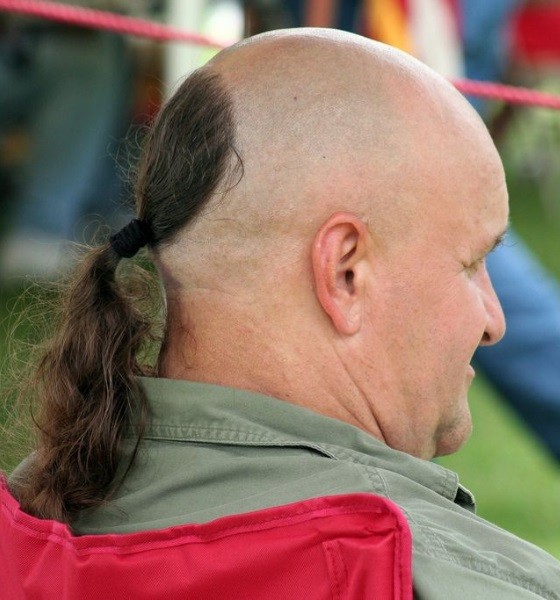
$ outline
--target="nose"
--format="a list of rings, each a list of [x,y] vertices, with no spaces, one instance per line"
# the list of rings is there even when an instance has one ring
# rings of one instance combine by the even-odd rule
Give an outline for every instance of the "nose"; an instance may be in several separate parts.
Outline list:
[[[484,304],[486,311],[487,318],[485,330],[481,340],[480,345],[485,346],[489,346],[494,344],[501,340],[505,333],[506,328],[505,317],[500,302],[492,284],[489,274],[484,265],[481,281],[481,290]]]

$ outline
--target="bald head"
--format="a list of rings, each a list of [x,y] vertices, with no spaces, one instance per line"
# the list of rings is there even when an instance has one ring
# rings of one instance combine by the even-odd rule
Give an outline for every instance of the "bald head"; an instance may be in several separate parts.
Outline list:
[[[377,236],[401,238],[418,210],[424,210],[421,194],[432,195],[428,184],[442,159],[454,161],[457,137],[462,140],[462,153],[478,153],[477,141],[487,141],[487,132],[467,102],[445,80],[408,55],[390,47],[353,34],[323,29],[297,29],[263,34],[244,41],[218,54],[205,68],[220,75],[234,104],[235,146],[243,163],[243,176],[239,184],[228,190],[227,199],[219,194],[193,226],[187,228],[180,244],[190,246],[187,255],[213,262],[215,276],[224,282],[224,275],[217,267],[240,274],[245,270],[254,273],[257,259],[265,257],[270,268],[269,251],[281,236],[284,244],[297,244],[310,235],[333,211],[350,210],[369,221],[375,218]],[[189,269],[188,281],[193,283],[197,275]],[[282,262],[289,254],[274,256]],[[236,261],[229,266],[224,258]]]
[[[168,338],[162,363],[165,375],[231,385],[273,395],[357,425],[393,447],[426,457],[455,450],[471,431],[465,401],[472,355],[479,344],[496,342],[503,334],[503,316],[483,266],[474,273],[507,224],[507,200],[501,163],[484,125],[470,106],[448,82],[410,56],[392,48],[352,34],[320,29],[299,29],[263,34],[221,52],[201,70],[216,76],[231,102],[234,133],[230,159],[240,158],[243,172],[234,182],[226,176],[197,216],[156,253],[156,261],[164,278],[169,300]]]

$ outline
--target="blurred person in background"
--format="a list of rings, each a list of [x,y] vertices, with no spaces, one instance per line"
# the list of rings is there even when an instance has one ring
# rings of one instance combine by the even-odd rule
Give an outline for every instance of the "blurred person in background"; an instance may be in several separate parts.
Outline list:
[[[508,325],[506,334],[499,345],[478,349],[475,357],[477,364],[507,402],[523,420],[554,459],[560,462],[560,287],[514,231],[510,229],[506,241],[488,257],[488,268],[504,310]],[[524,3],[519,0],[328,0],[289,0],[291,25],[333,27],[363,33],[416,55],[430,66],[448,77],[466,76],[473,79],[499,81],[503,78],[508,59],[507,24],[514,11]],[[489,116],[487,103],[475,98],[468,98],[483,118]]]
[[[70,262],[69,241],[87,242],[94,231],[87,231],[86,215],[96,214],[102,219],[118,218],[117,202],[123,184],[114,158],[130,124],[133,74],[132,57],[125,38],[118,35],[61,24],[50,21],[16,16],[10,18],[0,48],[0,136],[17,127],[22,128],[30,142],[27,155],[14,179],[7,230],[0,248],[0,274],[4,287],[24,277],[50,278],[64,273]],[[129,3],[112,0],[72,0],[65,3],[122,12]],[[146,6],[146,2],[136,3],[136,9]]]

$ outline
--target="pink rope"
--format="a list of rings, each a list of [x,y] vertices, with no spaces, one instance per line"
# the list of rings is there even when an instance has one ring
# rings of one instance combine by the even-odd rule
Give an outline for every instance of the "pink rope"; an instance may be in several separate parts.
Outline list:
[[[161,41],[178,41],[191,44],[216,48],[224,48],[225,44],[196,33],[186,31],[147,20],[125,16],[98,10],[38,0],[0,0],[0,11],[17,13],[84,27],[143,37]],[[560,96],[523,88],[488,82],[461,79],[452,81],[456,88],[464,94],[505,101],[509,103],[543,107],[560,110]]]
[[[28,15],[93,29],[98,29],[154,39],[160,41],[180,41],[186,43],[217,48],[223,48],[223,44],[200,34],[185,31],[165,25],[142,19],[130,17],[103,11],[51,2],[35,0],[0,0],[0,10],[10,12]]]
[[[501,100],[513,104],[536,106],[560,110],[560,96],[521,87],[517,87],[490,82],[461,79],[452,82],[457,89],[463,94],[477,96],[492,99]]]

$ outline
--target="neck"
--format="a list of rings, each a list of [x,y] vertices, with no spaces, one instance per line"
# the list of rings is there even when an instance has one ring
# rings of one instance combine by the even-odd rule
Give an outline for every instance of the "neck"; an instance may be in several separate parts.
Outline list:
[[[347,422],[383,441],[383,437],[366,400],[339,358],[333,345],[325,344],[325,336],[320,334],[320,325],[301,329],[292,318],[279,322],[282,312],[268,306],[268,312],[275,315],[274,324],[265,318],[259,319],[254,306],[251,306],[251,320],[231,310],[231,304],[218,311],[211,310],[206,301],[198,311],[195,304],[189,304],[189,327],[177,327],[177,323],[186,323],[175,314],[168,320],[175,325],[168,332],[164,349],[160,358],[160,373],[162,377],[210,383],[252,391],[277,398],[303,407],[326,416]]]

